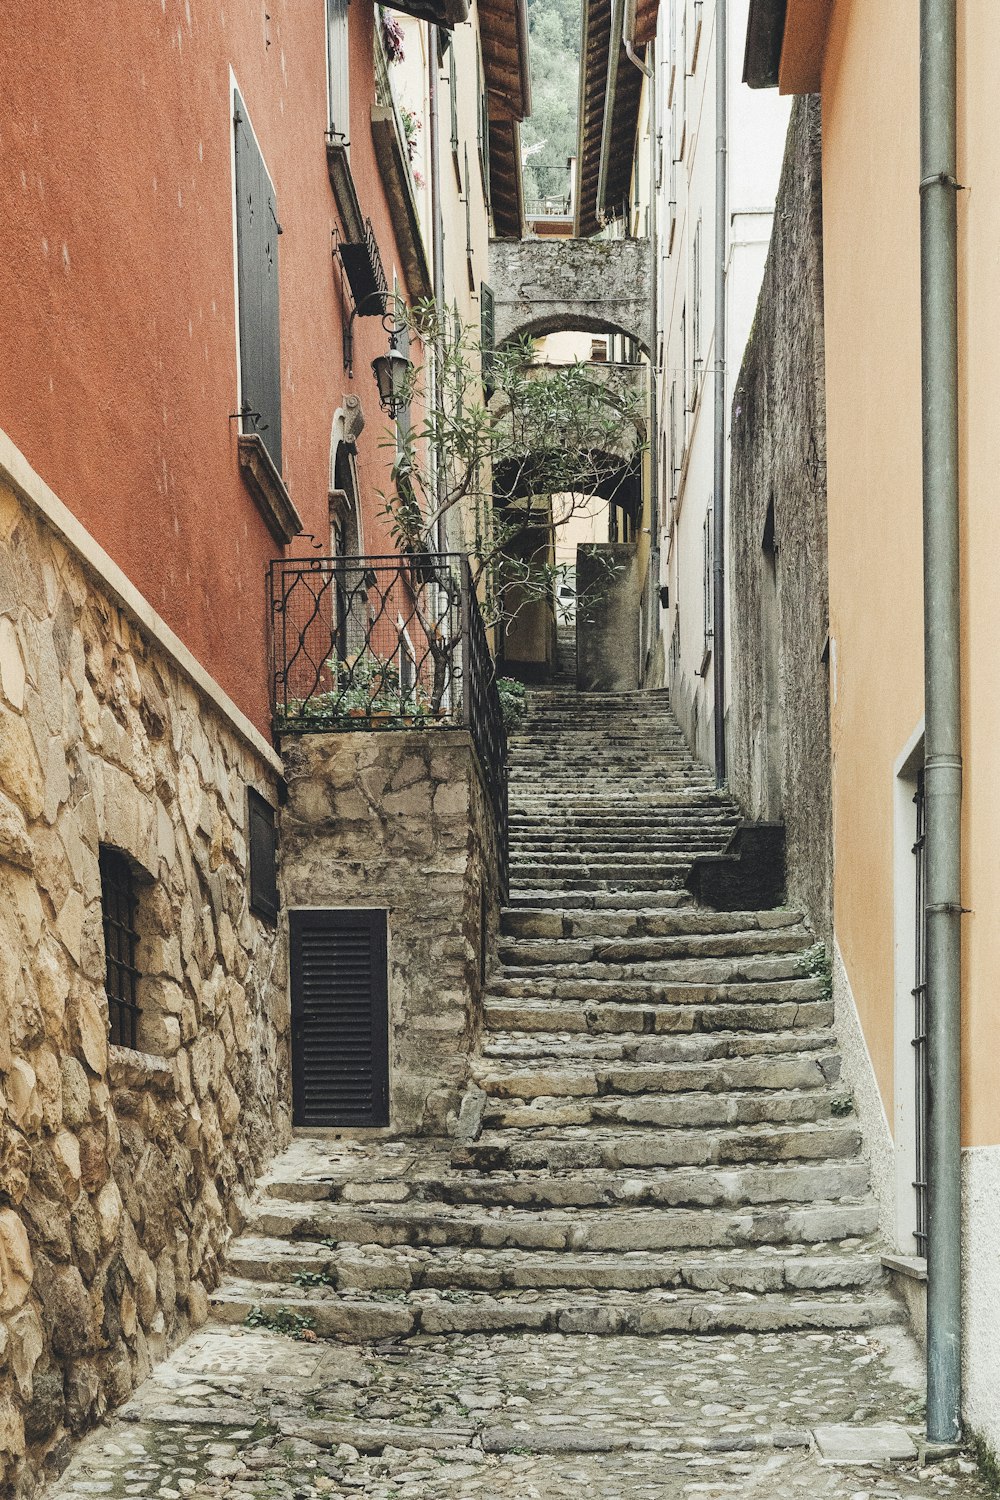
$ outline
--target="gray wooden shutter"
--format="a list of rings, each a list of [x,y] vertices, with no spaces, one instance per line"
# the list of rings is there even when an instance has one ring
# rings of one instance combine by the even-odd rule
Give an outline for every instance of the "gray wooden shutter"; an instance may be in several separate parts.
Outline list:
[[[387,913],[380,910],[292,910],[290,917],[293,1080],[293,1123],[305,1126],[378,1127],[389,1123],[388,1053]]]
[[[338,139],[349,149],[350,142],[349,91],[348,0],[326,0],[329,94],[329,130],[331,138]]]
[[[488,400],[495,388],[493,376],[495,341],[495,321],[494,298],[491,288],[483,282],[480,287],[482,376],[485,395]]]
[[[281,470],[281,404],[278,265],[278,235],[280,231],[275,194],[262,157],[252,133],[242,99],[236,93],[234,119],[236,158],[237,237],[241,395],[244,432],[258,432],[277,468]]]

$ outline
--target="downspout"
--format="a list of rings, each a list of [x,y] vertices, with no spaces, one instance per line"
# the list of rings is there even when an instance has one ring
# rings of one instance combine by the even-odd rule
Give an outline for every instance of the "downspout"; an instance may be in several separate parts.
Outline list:
[[[927,1435],[930,1442],[953,1443],[961,1432],[961,794],[960,598],[958,418],[956,64],[956,0],[920,0],[920,190],[925,700],[925,789],[927,824],[927,934],[929,1005],[928,1240],[927,1349]]]
[[[658,225],[656,197],[656,164],[657,106],[655,44],[649,45],[650,63],[645,63],[634,51],[634,34],[636,15],[636,0],[626,0],[623,22],[623,46],[629,60],[647,79],[649,94],[648,109],[649,131],[649,244],[651,303],[650,313],[649,376],[650,540],[648,617],[651,625],[651,640],[660,633],[659,587],[660,575],[658,393],[656,355],[658,316]]]
[[[728,39],[727,0],[716,0],[715,15],[716,75],[716,149],[714,366],[713,552],[713,643],[714,737],[716,785],[721,788],[727,781],[726,741],[725,737],[726,645],[725,551],[726,545],[726,264],[728,241]]]
[[[433,292],[437,320],[445,318],[444,239],[441,199],[439,81],[438,76],[440,67],[439,30],[435,23],[428,26],[428,91],[430,150],[430,175],[432,234]],[[444,453],[439,445],[435,463],[435,478],[434,509],[438,511],[445,486]],[[431,401],[436,404],[439,396],[439,372],[442,353],[435,342],[432,361]],[[434,546],[439,553],[446,550],[446,518],[439,514],[435,523]]]

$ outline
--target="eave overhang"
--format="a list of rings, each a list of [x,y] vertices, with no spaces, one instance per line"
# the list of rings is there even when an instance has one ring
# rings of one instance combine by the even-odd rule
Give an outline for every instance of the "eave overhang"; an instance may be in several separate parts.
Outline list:
[[[470,13],[469,0],[384,0],[386,7],[449,30],[466,21]]]
[[[781,94],[815,93],[821,90],[823,61],[832,10],[832,0],[750,0],[743,80],[752,88],[778,87]]]
[[[527,9],[526,0],[480,0],[478,14],[482,44],[483,67],[489,100],[490,118],[522,121],[531,113],[531,98]]]
[[[631,190],[643,76],[627,54],[622,40],[623,0],[584,0],[579,117],[577,200],[574,233],[585,238],[598,232],[608,215],[627,211]],[[643,14],[643,26],[649,25],[648,14]],[[645,50],[635,47],[641,60]]]
[[[489,125],[489,162],[491,207],[494,238],[521,240],[525,231],[520,129],[519,121],[496,119],[491,117]]]

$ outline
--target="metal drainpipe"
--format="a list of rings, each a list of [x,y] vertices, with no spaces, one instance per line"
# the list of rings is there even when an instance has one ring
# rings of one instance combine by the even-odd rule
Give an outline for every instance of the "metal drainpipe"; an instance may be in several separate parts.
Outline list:
[[[922,0],[920,18],[921,282],[925,706],[925,790],[927,817],[927,916],[930,1106],[928,1132],[929,1196],[927,1326],[927,1436],[933,1442],[953,1443],[961,1432],[961,804],[960,590],[958,417],[956,67],[956,0]]]
[[[439,29],[435,23],[428,26],[428,85],[432,237],[433,293],[438,320],[445,317],[444,256],[444,237],[441,198],[440,146],[439,133]],[[440,448],[436,456],[434,505],[437,510],[445,485],[443,470],[444,455]],[[431,401],[438,401],[441,352],[436,346],[432,352]],[[439,515],[435,525],[435,547],[440,552],[445,550],[446,532],[445,516]]]
[[[726,510],[726,262],[728,239],[727,157],[728,153],[728,61],[727,0],[716,0],[715,19],[716,73],[716,149],[714,371],[713,558],[713,643],[714,731],[716,785],[722,787],[727,781],[727,765],[725,731],[726,648],[725,581]]]
[[[649,367],[650,512],[649,617],[652,638],[660,633],[659,580],[659,552],[658,393],[656,367],[656,355],[658,304],[658,240],[655,192],[656,174],[656,115],[657,103],[655,43],[650,43],[648,51],[651,60],[648,65],[635,54],[632,35],[635,19],[635,0],[627,0],[623,24],[623,44],[627,57],[647,79],[649,92],[648,112],[650,141],[649,160],[649,248],[651,275],[651,297]]]

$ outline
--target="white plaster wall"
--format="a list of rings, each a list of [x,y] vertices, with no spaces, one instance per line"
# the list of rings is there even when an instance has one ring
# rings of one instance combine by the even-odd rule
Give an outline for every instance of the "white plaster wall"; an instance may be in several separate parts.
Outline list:
[[[710,664],[704,678],[704,524],[713,495],[713,418],[715,211],[715,3],[703,0],[701,36],[691,74],[695,9],[689,0],[673,0],[661,9],[657,41],[659,120],[662,148],[656,209],[661,248],[659,294],[662,375],[659,388],[661,432],[670,433],[670,383],[677,380],[675,456],[667,443],[662,485],[663,553],[671,603],[663,624],[668,645],[680,610],[680,667],[672,686],[675,706],[694,749],[705,759],[712,759],[713,682]],[[733,0],[728,13],[729,113],[727,288],[727,419],[761,283],[791,104],[773,91],[752,92],[741,81],[749,0]],[[701,357],[693,411],[684,412],[681,397],[685,364],[691,369],[694,309],[693,246],[701,222]],[[672,135],[679,157],[671,172],[671,99],[676,115]],[[676,203],[673,239],[668,251],[672,195]],[[686,306],[686,347],[680,324]]]
[[[987,1443],[995,1454],[1000,1454],[1000,1292],[1000,1146],[969,1148],[962,1153],[963,1220],[963,1354],[964,1416],[967,1427]]]
[[[862,1029],[843,956],[835,938],[832,965],[833,997],[835,1014],[834,1023],[842,1058],[842,1078],[853,1094],[863,1140],[863,1152],[869,1164],[872,1191],[879,1205],[879,1231],[888,1247],[895,1245],[896,1199],[895,1184],[895,1153],[890,1128]]]

